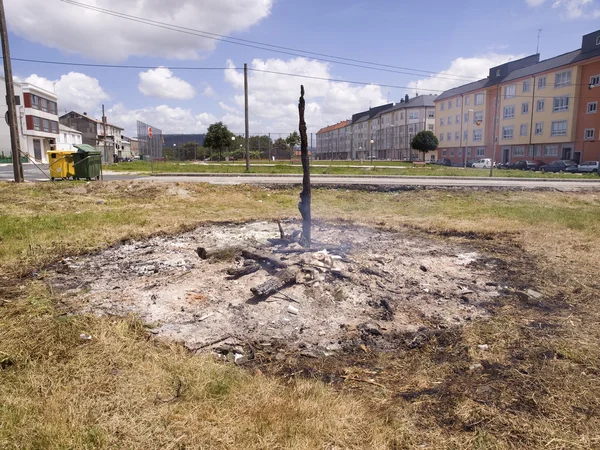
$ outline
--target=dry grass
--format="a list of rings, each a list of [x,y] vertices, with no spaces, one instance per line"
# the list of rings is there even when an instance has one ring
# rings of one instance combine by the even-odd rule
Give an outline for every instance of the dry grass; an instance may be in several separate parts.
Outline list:
[[[600,314],[596,305],[600,282],[597,275],[600,222],[600,195],[592,193],[527,192],[513,193],[428,191],[399,193],[374,193],[320,190],[314,192],[314,216],[330,220],[349,220],[468,243],[505,262],[501,275],[511,288],[531,287],[545,294],[543,302],[522,301],[517,295],[499,300],[489,321],[475,323],[461,330],[437,330],[420,348],[383,354],[367,353],[308,363],[291,354],[287,361],[261,367],[262,372],[246,371],[202,357],[193,357],[177,344],[150,341],[143,325],[133,318],[98,318],[67,315],[45,284],[17,278],[65,255],[96,250],[124,239],[186,230],[201,222],[296,216],[297,190],[268,190],[258,187],[218,187],[198,184],[172,185],[120,182],[103,184],[0,186],[0,201],[5,206],[0,217],[0,270],[3,275],[0,302],[0,448],[292,448],[296,449],[373,448],[545,448],[549,449],[600,448]],[[91,342],[79,339],[81,332],[93,335]],[[491,345],[487,352],[476,348],[481,342]],[[482,363],[482,369],[468,370],[474,363]],[[335,380],[332,387],[318,380]]]

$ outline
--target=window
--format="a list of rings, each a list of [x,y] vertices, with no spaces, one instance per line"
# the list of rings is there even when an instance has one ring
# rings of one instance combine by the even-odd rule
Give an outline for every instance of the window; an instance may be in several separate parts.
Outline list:
[[[565,96],[561,97],[555,97],[553,101],[553,112],[566,111],[568,111],[569,107],[569,97]]]
[[[452,124],[452,117],[450,116],[448,116],[447,120],[447,124],[450,125]]]
[[[523,84],[522,88],[523,92],[530,92],[531,88],[531,81],[524,81]]]
[[[452,107],[452,102],[450,99],[448,102],[448,109],[451,109]]]
[[[455,138],[454,136],[455,141],[459,141],[460,139],[460,132],[456,131],[455,134]]]
[[[468,123],[469,119],[469,113],[465,113],[464,116],[464,122],[467,123]]]
[[[600,45],[600,36],[598,36],[596,40],[596,45]]]
[[[482,93],[477,93],[479,94],[475,94],[475,100],[474,104],[476,105],[480,105],[484,103],[484,94]]]
[[[505,119],[509,119],[514,118],[515,114],[515,110],[514,106],[506,106],[504,107],[503,118]]]
[[[452,134],[449,132],[447,134],[447,141],[451,141]]]
[[[47,119],[43,119],[43,131],[46,132],[50,132],[50,121]]]
[[[475,125],[478,121],[483,121],[483,111],[477,111],[479,112],[474,112],[474,121]]]
[[[516,96],[516,85],[510,85],[504,87],[504,97],[505,99],[512,98]]]
[[[539,135],[543,134],[543,122],[541,123],[536,123],[535,126],[535,135]]]
[[[594,128],[587,128],[589,129],[585,129],[584,139],[587,140],[594,140],[595,130]]]
[[[456,107],[460,107],[461,105],[461,98],[457,98],[455,103],[456,105]]]
[[[600,85],[600,73],[599,75],[595,75],[590,77],[590,85],[591,85],[595,86]]]
[[[466,142],[468,139],[468,131],[464,130],[463,133],[463,138]]]
[[[473,133],[473,141],[481,141],[482,139],[482,130],[474,130]]]
[[[512,126],[502,127],[502,139],[505,140],[512,140],[513,138],[514,131],[514,127]]]
[[[552,123],[551,132],[551,136],[563,136],[567,134],[567,121],[555,121],[553,122]]]
[[[512,153],[513,157],[518,157],[525,156],[525,147],[523,146],[515,146],[514,148],[513,146]]]
[[[41,110],[44,112],[48,112],[48,100],[47,100],[43,98],[41,100]]]
[[[51,131],[52,133],[57,134],[59,133],[59,129],[58,124],[56,121],[51,121]]]
[[[34,130],[39,131],[41,131],[42,125],[42,119],[36,116],[33,116]]]
[[[529,103],[523,103],[522,106],[521,110],[521,114],[528,114],[529,110]]]
[[[531,145],[529,145],[527,149],[527,156],[529,157],[533,157],[533,146]]]
[[[443,101],[441,104],[440,110],[441,108],[442,112],[445,108],[445,105]]]
[[[435,130],[434,129],[434,125],[433,124],[429,124],[428,126],[428,130],[431,131]]]
[[[572,85],[571,84],[571,72],[569,69],[568,71],[560,72],[555,74],[555,88]]]
[[[545,100],[538,100],[536,104],[536,111],[539,112],[544,111],[545,105]]]
[[[477,148],[477,156],[485,156],[485,148]]]
[[[400,119],[401,121],[404,120],[404,114],[405,113],[401,112]]]
[[[39,100],[40,100],[38,96],[34,95],[31,95],[32,107],[34,109],[40,109]]]
[[[465,98],[464,96],[464,105],[470,105],[470,96],[466,96]]]
[[[434,112],[433,110],[429,110],[428,113],[428,117],[429,119],[433,119],[434,117]]]
[[[587,103],[587,114],[593,114],[597,113],[598,107],[598,103],[597,101],[595,102],[591,102]]]
[[[64,144],[65,143],[69,142],[67,140],[67,135],[65,132],[63,135],[64,140]]]
[[[444,119],[442,118],[440,118],[440,126],[443,126],[444,124]]]
[[[460,114],[457,114],[455,118],[455,122],[456,124],[460,124]]]
[[[558,156],[558,145],[554,144],[556,145],[548,145],[544,146],[544,156]]]
[[[501,74],[501,69],[497,69],[496,72],[496,77],[499,77]]]
[[[520,126],[520,136],[527,136],[528,132],[528,126],[527,124],[523,124],[521,125]]]
[[[454,151],[452,148],[450,151],[450,156],[453,157],[454,155]]]
[[[470,157],[471,155],[471,149],[469,149],[471,148],[467,149],[467,156]]]
[[[447,156],[447,152],[444,148],[444,150],[442,150],[442,156]]]
[[[419,117],[419,112],[417,111],[412,111],[414,112],[409,112],[409,120],[417,120]]]
[[[546,77],[540,77],[538,80],[538,89],[542,89],[546,87]]]
[[[458,156],[461,157],[462,155],[462,150],[460,147],[458,150]]]
[[[444,135],[442,132],[440,135],[440,142],[443,142],[444,140]]]

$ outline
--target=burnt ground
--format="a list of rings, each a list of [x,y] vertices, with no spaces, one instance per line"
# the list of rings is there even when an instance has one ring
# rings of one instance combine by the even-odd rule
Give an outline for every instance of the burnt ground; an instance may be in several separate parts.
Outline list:
[[[291,254],[272,253],[280,248],[267,240],[279,238],[278,224],[269,222],[207,225],[177,236],[161,236],[142,241],[127,242],[97,254],[65,259],[51,269],[48,275],[55,289],[72,311],[102,315],[135,315],[152,327],[152,333],[158,337],[181,342],[192,351],[216,353],[242,364],[261,355],[276,362],[293,353],[308,359],[325,358],[354,351],[366,352],[367,348],[385,351],[401,348],[415,348],[438,334],[487,317],[505,293],[503,261],[485,254],[470,245],[445,242],[440,238],[341,224],[318,223],[313,230],[314,250],[330,250]],[[263,262],[259,271],[234,280],[226,270],[248,264],[239,254],[239,250],[251,248],[267,253],[290,265],[303,267],[296,283],[267,298],[257,298],[249,291],[279,270]],[[204,261],[197,256],[198,246],[215,251],[215,256]],[[289,221],[283,225],[289,233],[300,225]],[[300,247],[293,243],[287,249]]]

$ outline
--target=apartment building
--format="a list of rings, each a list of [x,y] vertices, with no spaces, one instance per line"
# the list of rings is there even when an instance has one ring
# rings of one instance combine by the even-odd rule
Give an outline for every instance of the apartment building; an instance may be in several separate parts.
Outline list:
[[[420,155],[411,148],[412,139],[416,133],[426,130],[435,132],[435,106],[434,102],[436,95],[422,95],[411,98],[407,95],[399,103],[377,114],[371,121],[371,135],[374,142],[374,154],[377,159],[408,160],[418,160]],[[426,157],[435,159],[435,154],[431,153]]]
[[[47,152],[56,148],[56,144],[59,132],[57,112],[58,108],[56,95],[29,83],[14,83],[16,107],[17,111],[20,147],[23,154],[33,161],[48,163]],[[8,126],[3,119],[0,124],[0,153],[7,155],[11,153],[10,134]],[[1,92],[5,99],[6,95],[4,78],[0,77]]]
[[[62,150],[75,151],[75,145],[83,144],[83,134],[77,130],[66,126],[62,124],[59,124],[59,132],[57,144],[57,149]]]
[[[446,91],[435,100],[437,123],[436,133],[439,140],[438,157],[451,159],[453,164],[460,165],[467,160],[483,157],[489,157],[500,163],[522,159],[536,159],[547,161],[558,159],[572,159],[576,161],[600,159],[600,146],[596,140],[599,125],[597,107],[600,96],[600,30],[583,36],[581,48],[540,62],[539,53],[491,68],[487,78]]]
[[[316,142],[317,150],[315,153],[314,157],[321,160],[334,159],[348,159],[347,153],[348,153],[349,144],[347,141],[347,136],[351,132],[349,127],[347,131],[346,126],[350,125],[351,121],[347,120],[330,126],[323,128],[316,133]]]

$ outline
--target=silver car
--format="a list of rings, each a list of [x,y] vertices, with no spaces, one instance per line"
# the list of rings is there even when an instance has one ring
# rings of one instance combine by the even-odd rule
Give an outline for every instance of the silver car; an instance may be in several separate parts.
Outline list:
[[[600,162],[598,161],[588,161],[582,163],[578,165],[578,167],[577,171],[580,173],[595,173],[600,174]]]

